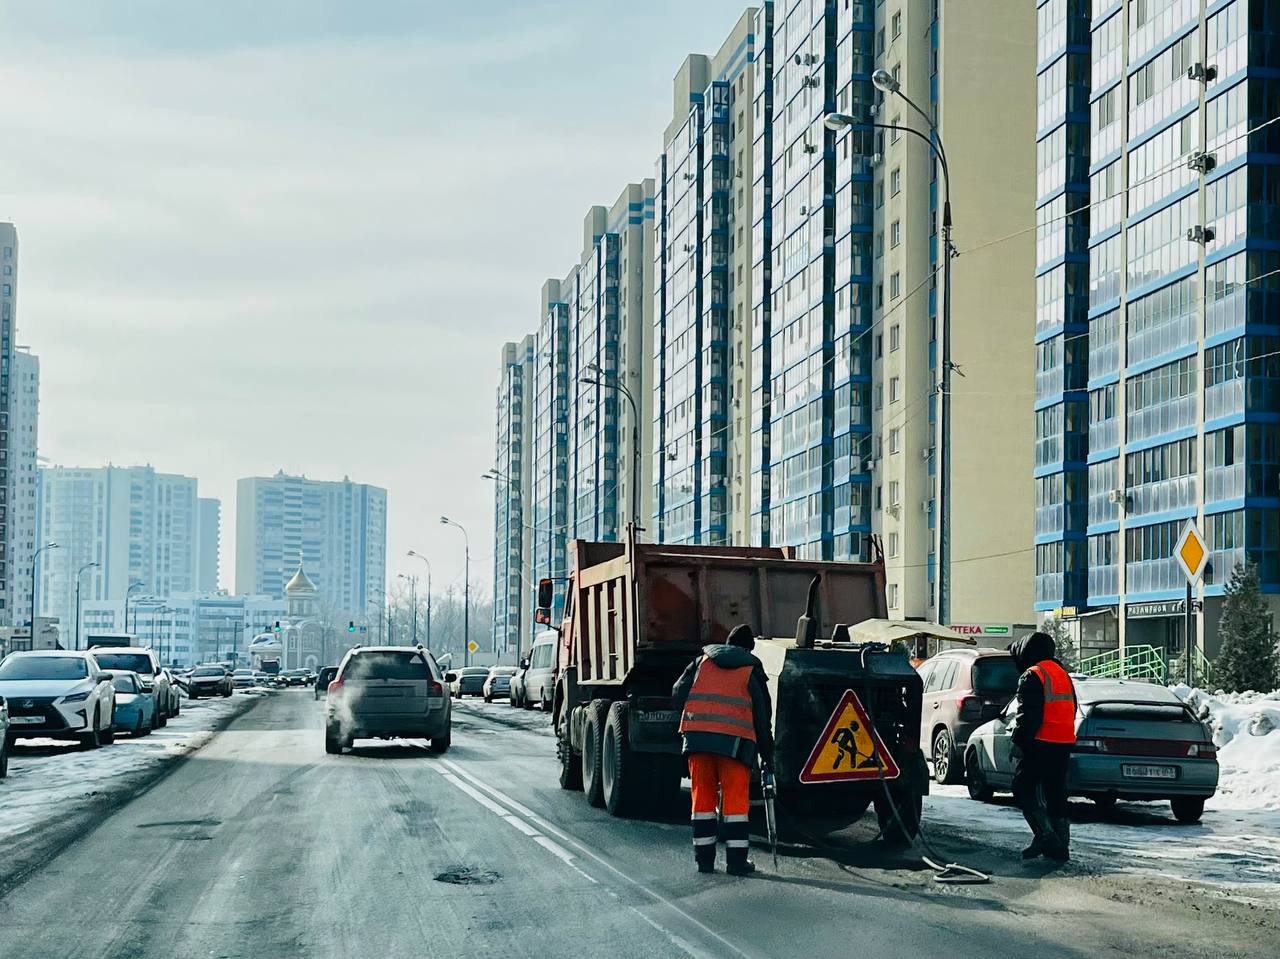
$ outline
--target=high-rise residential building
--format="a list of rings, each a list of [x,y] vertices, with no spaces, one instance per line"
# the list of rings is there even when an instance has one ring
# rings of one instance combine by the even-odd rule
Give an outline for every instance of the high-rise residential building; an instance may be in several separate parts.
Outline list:
[[[141,583],[142,595],[162,599],[178,592],[190,592],[195,586],[197,558],[197,479],[158,472],[151,467],[110,467],[88,469],[53,467],[38,470],[38,542],[58,544],[39,556],[36,607],[37,616],[58,618],[64,636],[74,631],[77,576],[82,600],[123,600],[132,583]]]
[[[16,337],[19,244],[16,229],[12,223],[0,221],[0,496],[8,497],[10,489],[10,464],[13,452],[10,440],[12,399],[11,394],[11,375]],[[10,543],[11,523],[0,521],[0,622],[14,622],[10,609],[12,598],[9,593],[12,580]],[[0,501],[0,510],[6,510],[9,504]]]
[[[649,468],[652,457],[652,356],[653,180],[628,184],[611,208],[591,207],[584,220],[582,257],[563,280],[549,280],[543,287],[541,316],[532,371],[532,474],[530,486],[532,522],[532,591],[540,575],[563,575],[568,539],[618,540],[632,521],[646,528],[653,509]]]
[[[533,614],[525,582],[531,565],[533,534],[529,520],[530,482],[532,475],[532,410],[531,397],[536,348],[534,334],[529,334],[518,343],[508,343],[503,346],[496,400],[497,423],[493,480],[495,487],[494,608],[494,650],[518,652],[531,644]]]
[[[675,77],[673,118],[666,131],[655,177],[654,354],[653,368],[654,440],[654,540],[673,543],[748,543],[750,531],[750,390],[748,309],[753,270],[751,253],[755,72],[751,66],[757,54],[756,9],[746,10],[715,56],[689,55]]]
[[[10,371],[8,529],[8,620],[11,625],[20,626],[30,622],[32,589],[31,569],[35,553],[38,528],[37,493],[37,454],[39,387],[39,359],[23,346],[13,353]]]
[[[1081,639],[1086,649],[1149,645],[1181,658],[1187,648],[1184,623],[1185,582],[1172,550],[1187,521],[1196,522],[1211,550],[1207,576],[1195,589],[1195,638],[1211,654],[1216,650],[1224,584],[1240,562],[1256,563],[1265,594],[1280,593],[1280,427],[1273,422],[1280,371],[1274,322],[1280,290],[1280,221],[1274,216],[1280,129],[1275,123],[1280,95],[1280,9],[1265,0],[1142,2],[1051,0],[1039,4],[1037,266],[1036,606],[1047,612],[1067,607],[1083,613]]]
[[[216,592],[219,588],[220,558],[220,501],[213,498],[199,498],[198,503],[197,534],[197,590],[207,592]]]
[[[280,472],[270,477],[245,478],[238,481],[236,512],[236,593],[243,595],[264,595],[283,599],[285,586],[301,560],[326,601],[338,611],[362,615],[384,595],[386,575],[387,498],[385,489],[350,481],[319,481]]]

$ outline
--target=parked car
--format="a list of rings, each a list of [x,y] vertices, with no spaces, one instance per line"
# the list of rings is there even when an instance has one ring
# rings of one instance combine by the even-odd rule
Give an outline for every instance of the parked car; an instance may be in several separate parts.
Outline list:
[[[163,667],[163,671],[168,679],[169,703],[167,718],[177,717],[181,711],[181,686],[174,671],[167,667]]]
[[[1169,800],[1176,820],[1190,824],[1200,820],[1206,800],[1215,793],[1220,772],[1211,732],[1168,688],[1142,682],[1076,679],[1077,740],[1070,762],[1067,783],[1068,795],[1088,797],[1106,809],[1120,799],[1136,801]],[[1012,701],[999,717],[972,733],[965,752],[966,782],[971,799],[989,801],[996,790],[1010,792],[1013,772],[1012,725],[1017,700]]]
[[[327,753],[337,754],[360,738],[427,738],[432,752],[445,753],[451,744],[451,702],[445,686],[456,678],[452,673],[442,673],[431,654],[420,647],[356,647],[347,652],[329,689],[326,713],[325,746]]]
[[[137,673],[146,692],[152,696],[157,728],[167,725],[168,713],[166,707],[170,695],[168,675],[164,673],[158,658],[152,650],[138,647],[128,648],[111,647],[91,650],[102,669],[130,671]]]
[[[232,696],[233,684],[232,675],[221,665],[204,665],[195,668],[189,681],[189,686],[188,690],[190,698],[194,700],[203,696],[211,696],[220,695],[224,697]]]
[[[335,677],[337,673],[338,667],[334,666],[327,666],[321,668],[318,673],[314,685],[314,699],[318,700],[323,692],[327,696],[328,687]]]
[[[970,736],[979,726],[999,716],[1016,692],[1019,672],[1010,653],[1003,650],[976,648],[947,649],[922,664],[918,669],[923,685],[920,743],[933,762],[934,779],[941,784],[956,784],[964,781],[963,754]]]
[[[9,732],[11,726],[8,709],[7,702],[4,698],[0,696],[0,779],[7,776],[8,765],[13,739]]]
[[[231,675],[233,688],[237,689],[248,688],[252,687],[256,681],[253,669],[244,668],[240,668],[232,671]]]
[[[106,670],[111,676],[115,690],[114,721],[117,732],[128,732],[135,736],[146,736],[154,730],[156,722],[154,698],[145,691],[138,675],[132,671],[116,670]]]
[[[485,702],[490,703],[497,697],[507,695],[509,691],[511,678],[516,671],[518,667],[496,665],[490,668],[482,689],[482,694]]]
[[[489,673],[489,668],[480,666],[468,666],[455,672],[456,678],[451,685],[454,697],[460,699],[465,695],[483,695],[483,689]]]
[[[524,679],[528,666],[528,659],[523,657],[510,678],[508,692],[509,703],[512,708],[519,708],[523,706],[524,698]]]
[[[527,668],[523,677],[523,705],[525,709],[532,709],[535,704],[541,705],[544,710],[550,712],[552,703],[555,683],[555,660],[557,633],[546,630],[536,638],[530,652]]]
[[[78,740],[87,749],[114,741],[114,688],[109,674],[104,672],[92,653],[82,651],[40,650],[10,653],[0,664],[0,696],[8,702],[9,724],[8,739],[41,737]]]

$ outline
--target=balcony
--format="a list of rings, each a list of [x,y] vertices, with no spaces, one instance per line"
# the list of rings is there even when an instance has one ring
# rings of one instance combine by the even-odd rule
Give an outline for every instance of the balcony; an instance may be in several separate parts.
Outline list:
[[[1230,466],[1212,467],[1205,469],[1205,502],[1218,502],[1239,499],[1245,495],[1245,475],[1243,463],[1238,463]]]
[[[1138,516],[1164,512],[1194,506],[1196,502],[1196,490],[1195,477],[1190,475],[1133,486],[1128,491],[1130,502],[1128,511],[1131,516]]]
[[[1131,594],[1171,590],[1185,586],[1186,579],[1175,559],[1171,557],[1126,563],[1126,593]]]
[[[1118,566],[1107,566],[1091,567],[1088,572],[1088,595],[1092,601],[1093,597],[1119,595],[1119,571]]]
[[[1245,393],[1245,379],[1240,377],[1205,387],[1205,421],[1211,421],[1218,418],[1242,413],[1244,409]]]

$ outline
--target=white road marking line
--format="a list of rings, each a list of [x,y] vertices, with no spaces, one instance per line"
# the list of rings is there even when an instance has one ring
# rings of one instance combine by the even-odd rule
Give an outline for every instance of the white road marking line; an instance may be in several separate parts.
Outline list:
[[[555,836],[670,910],[736,955],[750,959],[748,954],[658,892],[642,882],[631,877],[598,854],[592,849],[564,832],[505,793],[486,783],[451,760],[440,761],[451,771],[525,816],[545,832]],[[694,954],[707,956],[638,910],[634,910],[652,926],[661,932],[682,948]]]
[[[504,808],[456,777],[446,773],[441,773],[443,777],[453,785],[527,836],[544,839],[536,829],[524,821],[513,815]]]

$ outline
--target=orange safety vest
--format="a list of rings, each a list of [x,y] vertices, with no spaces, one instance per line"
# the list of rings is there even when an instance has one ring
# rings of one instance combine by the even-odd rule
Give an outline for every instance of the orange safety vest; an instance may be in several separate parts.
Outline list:
[[[1056,662],[1045,660],[1033,666],[1030,671],[1039,677],[1044,691],[1044,705],[1042,723],[1034,739],[1044,742],[1066,744],[1074,744],[1076,740],[1075,721],[1076,703],[1072,681],[1067,671]]]
[[[722,668],[706,657],[699,666],[679,724],[679,733],[715,733],[752,742],[756,742],[749,682],[754,667]]]

